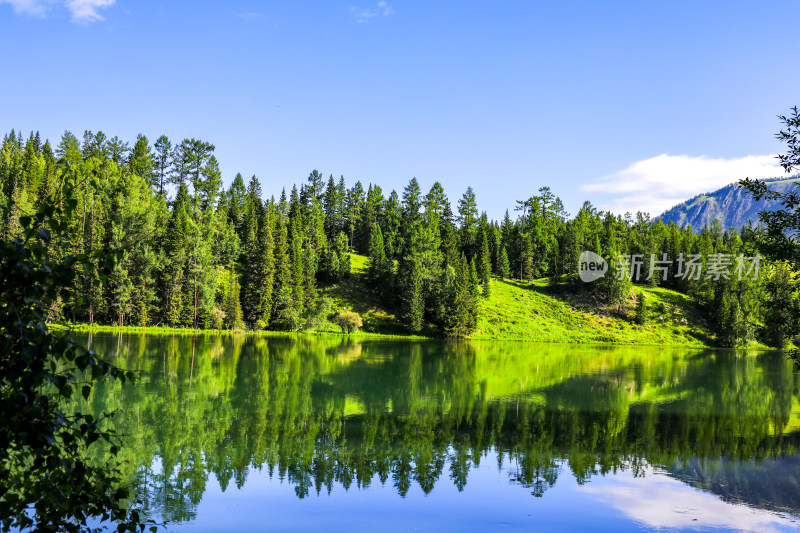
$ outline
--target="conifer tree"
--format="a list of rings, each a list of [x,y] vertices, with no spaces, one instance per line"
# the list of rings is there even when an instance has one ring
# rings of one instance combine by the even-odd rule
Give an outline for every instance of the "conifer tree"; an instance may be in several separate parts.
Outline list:
[[[141,134],[139,134],[130,155],[128,162],[129,171],[133,174],[142,178],[149,184],[153,184],[152,179],[153,157],[147,137]]]
[[[477,323],[476,306],[476,299],[473,275],[474,271],[467,262],[466,255],[462,253],[455,270],[455,277],[448,295],[448,307],[445,320],[445,331],[448,336],[457,338],[466,337],[472,333]]]
[[[476,246],[478,223],[478,214],[476,198],[472,187],[469,186],[458,203],[458,221],[460,225],[461,245],[461,250],[467,255],[468,259],[473,258],[476,252]]]
[[[503,280],[509,276],[509,262],[505,246],[500,245],[499,250],[498,269],[497,273],[499,278]]]
[[[229,280],[224,305],[227,328],[237,330],[244,329],[243,315],[240,303],[240,284],[233,264],[229,264]]]
[[[766,340],[768,345],[780,349],[794,336],[800,334],[800,299],[798,292],[800,285],[797,280],[797,274],[792,272],[789,265],[784,261],[773,266],[770,270],[763,295],[764,321],[766,332]]]
[[[161,135],[154,144],[155,152],[153,160],[152,182],[155,190],[157,190],[159,195],[163,196],[166,193],[164,189],[170,174],[171,160],[171,151],[172,145],[166,135]]]
[[[369,251],[369,264],[367,277],[371,284],[379,289],[382,293],[388,288],[390,280],[389,278],[390,272],[389,264],[386,255],[382,232],[379,225],[376,222],[372,227],[370,238]]]
[[[393,190],[390,195],[386,203],[381,223],[381,227],[385,245],[387,258],[390,262],[399,258],[400,246],[400,231],[402,215],[399,199],[397,192]]]
[[[420,332],[423,327],[424,308],[423,283],[419,265],[413,256],[404,260],[400,273],[400,282],[401,320],[409,332],[416,333]]]
[[[491,293],[491,286],[490,282],[491,274],[491,262],[487,234],[488,226],[482,226],[479,230],[479,245],[476,265],[478,277],[482,286],[482,294],[484,298],[488,298]]]

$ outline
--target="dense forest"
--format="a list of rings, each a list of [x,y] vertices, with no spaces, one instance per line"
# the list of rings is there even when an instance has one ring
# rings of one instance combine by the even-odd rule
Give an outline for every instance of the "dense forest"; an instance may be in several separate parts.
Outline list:
[[[728,274],[714,274],[714,265],[756,255],[757,228],[727,229],[716,223],[697,231],[651,220],[646,213],[621,216],[598,210],[587,201],[573,217],[547,186],[514,204],[501,221],[491,220],[479,210],[474,192],[469,186],[453,207],[438,181],[425,193],[415,178],[400,192],[385,193],[377,184],[352,183],[313,171],[303,182],[275,195],[264,193],[255,175],[247,181],[238,173],[225,189],[212,144],[195,138],[173,143],[163,135],[152,144],[141,134],[131,146],[118,138],[85,131],[82,141],[67,131],[54,148],[34,132],[26,138],[13,131],[4,137],[0,151],[0,200],[12,205],[0,225],[2,237],[19,235],[20,219],[50,201],[69,206],[69,224],[49,245],[51,254],[72,255],[107,249],[119,250],[116,262],[99,261],[79,273],[78,298],[60,302],[48,310],[48,320],[125,325],[296,331],[316,329],[337,312],[320,290],[350,275],[350,253],[368,255],[369,267],[365,279],[386,308],[395,311],[407,330],[451,337],[468,337],[475,327],[483,299],[490,297],[492,285],[510,277],[525,280],[543,278],[566,291],[592,292],[599,307],[636,321],[637,313],[627,305],[632,288],[631,278],[620,273],[620,254],[636,254],[642,257],[638,282],[661,286],[691,295],[707,315],[720,345],[741,346],[756,338],[780,347],[798,332],[799,310],[796,275],[787,264],[761,262],[757,276]],[[610,273],[591,285],[578,279],[578,257],[586,249],[607,258]],[[702,274],[694,278],[682,274],[681,255],[698,254]],[[639,314],[647,304],[640,297]]]

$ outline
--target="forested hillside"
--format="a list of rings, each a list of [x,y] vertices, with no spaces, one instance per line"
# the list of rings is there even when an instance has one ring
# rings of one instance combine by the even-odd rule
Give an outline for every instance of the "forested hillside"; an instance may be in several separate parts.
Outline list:
[[[759,224],[759,211],[774,211],[780,208],[779,202],[766,199],[757,201],[746,191],[737,184],[730,184],[715,191],[697,196],[672,208],[657,217],[666,224],[673,222],[679,226],[684,227],[688,225],[697,229],[710,225],[717,219],[724,228],[731,227],[739,229],[750,223],[754,225]],[[778,178],[766,181],[771,189],[782,192],[786,192],[796,187],[800,181],[799,176],[790,178]]]
[[[293,331],[314,330],[341,310],[320,290],[350,275],[350,252],[369,257],[364,281],[375,299],[397,316],[407,332],[466,337],[474,333],[495,279],[542,279],[555,291],[589,295],[599,311],[634,320],[646,320],[646,301],[641,296],[634,305],[635,282],[687,293],[705,314],[720,344],[735,346],[760,338],[779,346],[797,332],[798,303],[795,275],[784,264],[759,264],[755,275],[736,276],[737,257],[754,256],[754,229],[726,230],[714,223],[696,233],[692,228],[649,221],[644,214],[625,218],[598,210],[588,202],[572,217],[546,185],[524,199],[509,198],[510,209],[500,221],[487,219],[469,186],[453,206],[438,181],[424,191],[415,178],[400,192],[313,171],[305,179],[282,190],[262,191],[258,178],[236,175],[225,188],[212,143],[190,138],[174,143],[162,135],[152,144],[141,134],[131,146],[116,137],[86,131],[81,141],[67,131],[54,147],[32,132],[27,139],[13,131],[4,137],[0,153],[0,198],[12,205],[0,223],[3,237],[18,235],[20,217],[51,201],[70,207],[70,225],[50,245],[50,254],[75,254],[108,248],[121,250],[117,261],[81,271],[80,299],[60,302],[49,310],[49,321],[127,325]],[[584,249],[603,256],[609,263],[608,275],[591,284],[579,281],[577,260]],[[685,258],[694,254],[701,276],[686,276]],[[620,254],[633,254],[641,260],[630,266],[619,261]],[[718,273],[723,261],[731,268],[730,275]],[[89,283],[99,276],[101,285]]]

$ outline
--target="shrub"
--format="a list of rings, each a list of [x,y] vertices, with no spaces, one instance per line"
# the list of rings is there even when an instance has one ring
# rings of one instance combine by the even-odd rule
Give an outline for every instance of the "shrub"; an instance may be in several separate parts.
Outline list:
[[[222,329],[226,315],[225,312],[216,305],[214,305],[210,311],[209,314],[210,323],[213,329]]]
[[[333,306],[333,302],[331,298],[324,296],[318,300],[314,308],[309,311],[303,329],[309,331],[324,330],[328,316],[330,313]]]
[[[357,331],[363,324],[362,319],[357,312],[343,310],[335,317],[334,322],[342,328],[342,332],[349,334]]]

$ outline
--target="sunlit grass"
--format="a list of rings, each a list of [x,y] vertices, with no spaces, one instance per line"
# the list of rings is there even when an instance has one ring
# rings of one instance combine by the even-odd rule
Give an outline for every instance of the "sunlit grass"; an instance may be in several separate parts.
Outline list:
[[[565,342],[703,346],[709,344],[711,336],[705,323],[698,315],[690,298],[677,292],[659,288],[635,287],[634,291],[644,291],[651,311],[646,324],[640,325],[625,317],[617,314],[615,309],[608,309],[587,292],[574,292],[557,287],[549,287],[546,279],[527,282],[494,279],[491,297],[483,301],[478,327],[472,338],[482,339],[534,340],[544,342]],[[635,301],[632,297],[628,302],[631,313]]]

